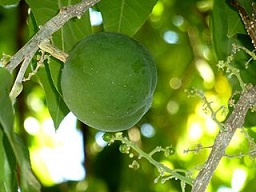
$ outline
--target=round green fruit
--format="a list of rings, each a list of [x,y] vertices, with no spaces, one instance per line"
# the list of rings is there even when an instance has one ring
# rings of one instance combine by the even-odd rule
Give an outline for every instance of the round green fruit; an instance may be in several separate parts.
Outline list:
[[[130,128],[135,125],[150,108],[152,101],[153,93],[156,87],[157,77],[156,67],[150,54],[145,48],[136,41],[125,35],[114,33],[100,32],[102,33],[96,33],[87,37],[77,44],[71,52],[64,66],[61,77],[61,85],[63,94],[63,98],[68,107],[76,116],[79,120],[92,127],[103,131],[112,132],[125,130]]]

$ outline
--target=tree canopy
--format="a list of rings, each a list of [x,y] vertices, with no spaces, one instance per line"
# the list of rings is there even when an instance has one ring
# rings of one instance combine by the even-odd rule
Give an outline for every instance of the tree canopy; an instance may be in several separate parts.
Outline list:
[[[146,191],[150,192],[175,191],[192,191],[194,179],[199,177],[202,170],[207,166],[206,162],[216,145],[223,150],[216,168],[205,191],[256,191],[255,180],[255,113],[253,112],[255,75],[255,61],[254,46],[251,42],[254,37],[253,32],[248,34],[248,27],[245,21],[255,23],[255,5],[248,0],[233,1],[205,0],[178,1],[172,0],[61,0],[57,1],[47,0],[0,0],[0,142],[0,191],[16,191],[20,187],[22,191],[97,192]],[[75,45],[88,35],[102,31],[122,33],[138,41],[148,49],[156,63],[158,78],[151,108],[135,126],[121,133],[105,133],[85,125],[72,116],[62,96],[60,80],[64,62],[59,60],[58,55],[69,54]],[[43,47],[41,43],[45,40],[57,49]],[[226,134],[232,142],[218,141],[218,137],[227,139]],[[242,21],[240,15],[248,16]],[[226,150],[224,144],[228,145]]]

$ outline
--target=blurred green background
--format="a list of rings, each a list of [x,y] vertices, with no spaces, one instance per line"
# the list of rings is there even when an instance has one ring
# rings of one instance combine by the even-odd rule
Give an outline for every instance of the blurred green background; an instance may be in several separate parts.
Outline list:
[[[216,66],[218,59],[213,49],[211,12],[213,5],[213,0],[191,0],[187,1],[169,0],[159,0],[142,28],[133,37],[146,46],[152,54],[156,62],[158,73],[158,82],[154,97],[152,108],[137,125],[124,133],[133,141],[137,143],[144,151],[149,152],[157,146],[172,146],[176,149],[174,155],[167,157],[160,153],[155,155],[155,159],[165,164],[171,168],[190,170],[193,177],[197,175],[198,171],[206,160],[210,150],[205,148],[197,152],[192,150],[199,146],[208,147],[212,145],[219,128],[203,108],[201,100],[196,97],[190,97],[184,90],[194,88],[203,90],[215,111],[221,106],[228,106],[228,100],[232,93],[232,89],[228,80],[225,76]],[[16,131],[21,135],[29,148],[33,169],[43,186],[42,191],[49,192],[135,192],[175,192],[181,191],[180,181],[173,179],[162,183],[153,181],[158,177],[159,171],[148,162],[142,159],[139,161],[140,167],[137,171],[129,168],[133,159],[127,155],[119,152],[119,142],[108,146],[100,139],[103,133],[79,123],[72,115],[68,116],[56,132],[49,115],[43,90],[40,86],[36,76],[24,84],[24,90],[15,103],[16,117]],[[255,191],[255,160],[249,156],[241,158],[223,158],[215,173],[207,190],[209,192],[216,191],[220,192]],[[23,0],[17,5],[0,7],[0,54],[13,55],[29,38],[27,23],[29,8]],[[226,152],[231,155],[243,153],[247,153],[254,142],[247,138],[242,131],[238,131]],[[96,31],[102,24],[100,13],[95,10],[90,10],[90,17]],[[225,118],[224,114],[218,113],[218,119],[222,122]],[[186,186],[186,191],[191,191],[190,186]]]

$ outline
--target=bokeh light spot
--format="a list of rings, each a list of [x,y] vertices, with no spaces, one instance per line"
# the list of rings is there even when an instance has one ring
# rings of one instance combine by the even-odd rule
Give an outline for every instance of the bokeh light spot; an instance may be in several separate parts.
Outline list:
[[[233,190],[239,192],[237,191],[241,191],[242,187],[243,187],[244,183],[245,182],[247,177],[247,172],[246,174],[245,170],[241,169],[236,169],[233,173],[231,185]]]
[[[146,123],[142,125],[141,128],[141,134],[145,137],[150,138],[154,136],[155,134],[155,128],[150,124]]]
[[[178,27],[180,27],[184,22],[184,18],[182,16],[178,15],[177,15],[173,17],[172,20],[173,24]]]
[[[167,31],[166,31],[163,36],[165,42],[169,44],[174,44],[178,43],[179,39],[178,33],[177,33],[173,31],[169,31],[171,30]]]
[[[54,124],[51,118],[47,118],[49,119],[45,119],[42,124],[43,129],[44,133],[48,134],[49,135],[54,135],[55,133],[55,131]]]
[[[206,88],[212,88],[214,85],[214,81],[215,79],[214,74],[211,67],[209,65],[205,60],[199,59],[198,59],[195,64],[197,69],[199,72],[201,76],[204,80],[204,84]]]
[[[24,127],[27,132],[31,135],[35,135],[39,132],[40,126],[39,122],[38,121],[38,120],[33,117],[29,117],[25,119],[24,123]]]
[[[230,188],[222,186],[216,191],[219,192],[236,192],[234,191]]]
[[[176,77],[175,77],[171,78],[171,79],[169,83],[170,87],[175,90],[179,89],[180,88],[182,84],[180,79]]]
[[[175,101],[169,101],[167,105],[167,109],[168,113],[172,115],[177,113],[179,110],[179,104]]]
[[[231,97],[230,96],[232,92],[232,90],[231,89],[227,78],[223,76],[220,76],[217,80],[215,84],[215,88],[216,92],[223,95],[227,95],[227,97]]]
[[[189,137],[194,140],[195,140],[199,139],[202,135],[202,131],[200,123],[195,122],[191,124],[189,128]]]
[[[97,144],[101,147],[103,147],[107,146],[108,143],[107,142],[103,140],[103,136],[105,132],[100,131],[96,133],[95,136],[95,140]]]
[[[89,9],[90,17],[90,21],[92,26],[97,26],[102,24],[103,23],[103,19],[101,13],[91,8]]]
[[[206,126],[207,124],[206,129],[207,133],[211,135],[215,135],[219,129],[219,128],[214,120],[209,116],[210,117],[206,117],[205,122]]]
[[[38,88],[34,88],[34,90],[29,94],[28,95],[26,101],[26,102],[30,109],[31,109],[36,112],[41,112],[45,107],[45,105],[41,97],[43,93],[42,94],[42,90]]]
[[[76,128],[76,117],[70,112],[64,119],[61,123],[57,131],[55,131],[52,120],[50,119],[44,121],[42,131],[34,137],[35,142],[38,145],[35,145],[30,149],[32,166],[41,182],[45,185],[53,185],[54,183],[58,183],[69,180],[80,180],[84,179],[85,175],[85,171],[83,165],[84,159],[83,144],[83,140],[81,131]]]
[[[164,6],[162,2],[160,1],[158,1],[158,2],[154,7],[152,11],[152,15],[158,17],[162,15],[160,14],[162,14],[164,10]]]
[[[163,104],[165,96],[160,92],[155,92],[154,95],[153,99],[152,108],[157,108],[161,106]]]

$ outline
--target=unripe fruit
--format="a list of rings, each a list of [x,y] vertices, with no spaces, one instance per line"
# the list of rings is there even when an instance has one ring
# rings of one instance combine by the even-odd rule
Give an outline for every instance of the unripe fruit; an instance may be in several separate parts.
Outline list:
[[[156,67],[150,54],[145,48],[136,41],[125,35],[114,33],[101,32],[88,36],[75,46],[71,52],[64,66],[61,77],[61,84],[63,95],[63,99],[71,111],[76,115],[79,120],[92,127],[103,131],[114,132],[128,129],[135,125],[150,108],[152,101],[153,93],[156,87],[157,77]]]

